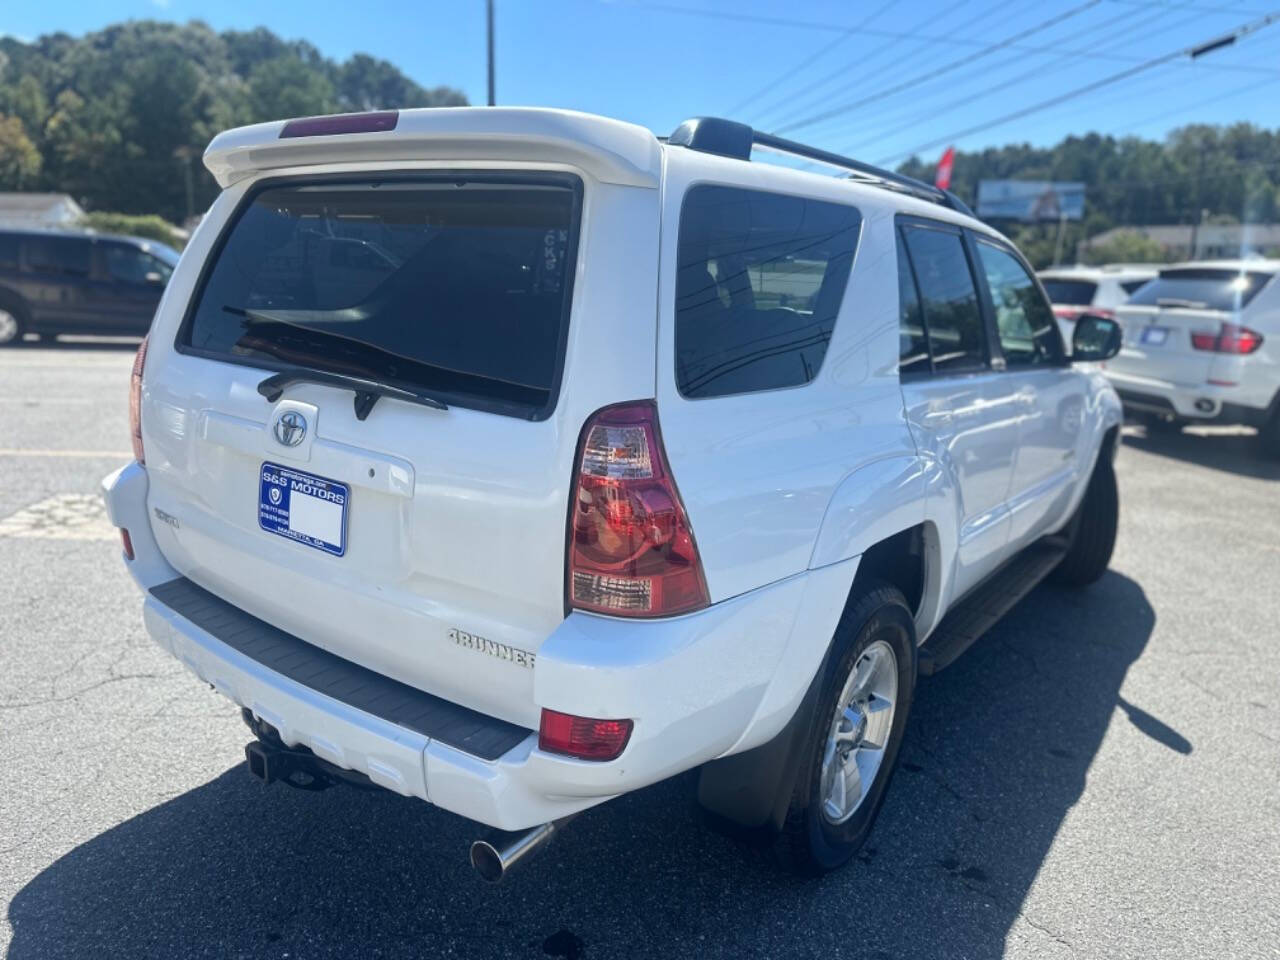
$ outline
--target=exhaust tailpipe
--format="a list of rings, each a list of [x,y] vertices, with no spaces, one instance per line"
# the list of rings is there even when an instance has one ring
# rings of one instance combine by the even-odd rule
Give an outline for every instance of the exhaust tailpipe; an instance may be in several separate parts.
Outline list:
[[[470,849],[470,862],[481,878],[490,883],[500,882],[509,872],[545,846],[574,817],[570,816],[519,832],[496,831],[486,838],[474,841]]]

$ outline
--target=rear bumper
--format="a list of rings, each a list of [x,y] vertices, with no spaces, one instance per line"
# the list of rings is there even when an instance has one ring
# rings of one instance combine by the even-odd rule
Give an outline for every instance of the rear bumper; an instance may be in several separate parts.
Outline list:
[[[1112,381],[1126,411],[1150,413],[1174,419],[1206,424],[1262,426],[1271,414],[1269,408],[1246,405],[1236,399],[1238,391],[1233,388],[1206,384],[1201,387],[1191,388],[1145,380],[1136,384],[1129,384],[1111,375]]]
[[[813,637],[830,637],[857,565],[855,560],[811,571],[677,619],[636,623],[574,612],[545,640],[538,652],[533,687],[537,705],[583,716],[632,718],[636,728],[619,759],[601,764],[540,752],[533,730],[488,758],[458,747],[459,736],[430,735],[432,727],[392,714],[343,689],[317,660],[314,674],[302,673],[267,655],[273,644],[245,645],[243,630],[275,629],[206,594],[212,604],[225,607],[211,612],[179,602],[163,586],[182,579],[159,554],[146,514],[146,470],[134,463],[103,481],[111,521],[130,529],[136,555],[129,569],[145,592],[144,619],[151,636],[198,677],[276,728],[285,744],[306,746],[321,758],[401,794],[416,797],[490,826],[512,831],[557,819],[714,759],[765,742],[782,728],[800,701],[818,663]],[[295,654],[306,658],[305,642],[276,630],[275,642],[301,644]]]

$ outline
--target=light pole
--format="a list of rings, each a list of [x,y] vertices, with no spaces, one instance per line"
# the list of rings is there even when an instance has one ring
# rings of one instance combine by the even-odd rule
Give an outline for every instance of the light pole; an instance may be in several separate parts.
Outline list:
[[[487,28],[487,66],[488,106],[495,106],[494,41],[494,5],[493,0],[486,0]]]

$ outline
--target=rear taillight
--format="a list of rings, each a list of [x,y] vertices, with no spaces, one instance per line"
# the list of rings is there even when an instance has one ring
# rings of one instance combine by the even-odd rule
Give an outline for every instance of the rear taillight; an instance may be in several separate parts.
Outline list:
[[[122,548],[124,555],[128,561],[134,560],[135,556],[130,534],[128,530],[124,528],[118,528],[121,536]]]
[[[633,723],[630,719],[608,720],[579,717],[543,708],[541,715],[539,734],[539,749],[587,760],[606,761],[616,759],[625,748],[633,728]]]
[[[141,430],[141,394],[142,378],[148,346],[148,338],[145,336],[136,353],[130,377],[129,404],[129,414],[133,456],[140,463],[145,463],[144,451]]]
[[[591,417],[584,428],[577,458],[569,523],[568,590],[570,607],[621,616],[652,617],[684,613],[707,606],[709,598],[693,534],[661,446],[656,409],[651,402],[635,402],[604,408]]]
[[[1251,329],[1237,324],[1224,322],[1217,332],[1192,332],[1191,337],[1193,347],[1197,350],[1228,354],[1245,355],[1253,353],[1262,345],[1263,339],[1262,335]]]

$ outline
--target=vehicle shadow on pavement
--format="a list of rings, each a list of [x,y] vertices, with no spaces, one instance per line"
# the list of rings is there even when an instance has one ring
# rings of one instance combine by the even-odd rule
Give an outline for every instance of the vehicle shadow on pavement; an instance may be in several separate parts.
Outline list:
[[[1256,434],[1242,431],[1218,432],[1199,430],[1195,433],[1170,430],[1147,431],[1143,432],[1126,431],[1123,437],[1124,444],[1141,451],[1178,460],[1199,466],[1253,478],[1280,480],[1280,461],[1270,460],[1263,454]]]
[[[416,801],[340,788],[318,795],[259,785],[238,766],[107,831],[67,853],[20,890],[10,905],[11,959],[95,956],[397,956],[724,957],[813,955],[873,957],[999,956],[1011,937],[1066,941],[1051,919],[1023,915],[1024,900],[1066,815],[1082,794],[1091,762],[1111,722],[1130,723],[1166,743],[1170,778],[1192,745],[1136,705],[1118,700],[1127,669],[1142,653],[1157,619],[1139,584],[1113,571],[1085,592],[1041,586],[953,667],[920,683],[897,777],[868,845],[850,868],[819,880],[798,880],[777,872],[765,858],[703,827],[691,801],[695,776],[689,773],[583,814],[546,852],[498,887],[486,886],[465,865],[475,825]]]

